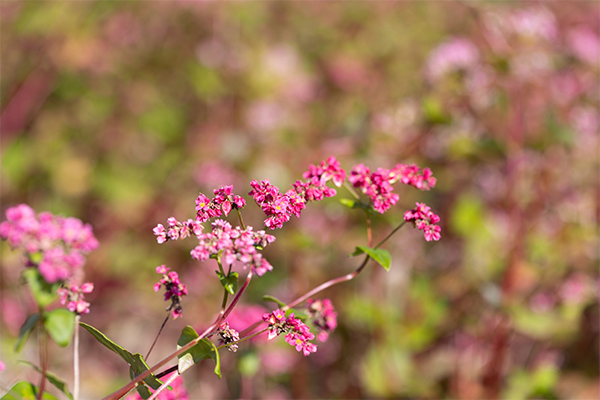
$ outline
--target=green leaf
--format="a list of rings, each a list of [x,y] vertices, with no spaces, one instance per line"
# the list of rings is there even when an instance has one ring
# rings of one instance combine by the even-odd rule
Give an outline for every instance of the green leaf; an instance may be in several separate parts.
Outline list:
[[[46,371],[46,376],[47,380],[59,390],[63,393],[71,400],[73,400],[73,398],[67,387],[67,383],[52,373]],[[27,361],[23,360],[19,360],[19,362],[29,366],[41,374],[42,370],[35,365]]]
[[[70,342],[73,336],[75,325],[75,314],[63,308],[55,309],[49,312],[44,312],[44,327],[54,341],[62,347],[66,347]]]
[[[40,317],[37,313],[29,316],[23,324],[20,329],[20,330],[17,342],[15,346],[15,351],[20,353],[20,351],[38,322]]]
[[[356,200],[346,199],[341,199],[339,200],[341,204],[350,208],[359,208],[361,207],[361,203],[360,202]]]
[[[132,353],[122,347],[111,340],[100,331],[90,325],[80,322],[80,325],[96,338],[101,344],[117,354],[129,364],[135,376],[139,375],[150,368],[149,367],[140,353]],[[157,389],[163,384],[160,380],[156,378],[154,374],[152,374],[143,380],[144,382],[153,389]]]
[[[226,276],[219,271],[215,271],[217,274],[222,285],[230,294],[234,295],[237,290],[238,281],[239,273],[237,272],[232,272],[227,276]]]
[[[45,281],[36,268],[28,268],[23,273],[24,276],[30,287],[36,302],[40,307],[44,307],[52,303],[58,297],[57,293],[60,283],[49,284]]]
[[[272,296],[268,295],[263,295],[262,299],[264,300],[262,301],[273,302],[277,303],[280,307],[283,307],[287,304],[282,301]]]
[[[386,271],[389,271],[391,263],[391,257],[390,253],[386,250],[382,249],[377,249],[364,246],[356,246],[355,251],[349,256],[351,257],[366,253],[369,256],[375,261],[386,269]]]
[[[36,400],[36,397],[39,390],[36,386],[29,382],[24,381],[20,381],[15,384],[0,400]],[[57,398],[48,392],[44,392],[42,399],[47,400],[57,400]]]
[[[189,350],[179,356],[179,373],[183,373],[188,368],[204,359],[212,358],[215,362],[215,366],[214,373],[221,379],[220,364],[220,359],[218,351],[213,342],[206,338],[204,338]],[[177,344],[177,348],[179,349],[189,343],[193,340],[199,337],[196,331],[189,325],[183,329]]]

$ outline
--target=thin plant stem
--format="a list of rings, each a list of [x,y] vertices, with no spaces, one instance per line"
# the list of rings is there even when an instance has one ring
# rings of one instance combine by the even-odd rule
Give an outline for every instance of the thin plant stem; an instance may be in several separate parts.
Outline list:
[[[155,345],[162,331],[169,319],[170,315],[171,314],[167,314],[167,316],[163,322],[160,328],[158,333],[155,338],[145,358],[146,362],[147,361],[149,356]]]
[[[149,400],[155,400],[159,394],[171,384],[180,374],[179,373],[175,374],[174,374],[167,379],[148,399]]]
[[[352,186],[346,181],[344,181],[344,187],[352,194],[355,199],[360,200],[360,197],[356,192]]]
[[[115,400],[119,399],[126,394],[132,389],[141,381],[168,363],[172,359],[186,352],[210,334],[213,334],[216,329],[229,314],[237,303],[241,295],[247,287],[253,275],[252,270],[248,274],[246,281],[235,297],[230,305],[222,315],[220,312],[215,321],[203,332],[196,338],[192,340],[171,354],[165,357],[159,362],[133,379],[126,385],[104,398],[103,400]]]
[[[42,400],[45,389],[46,381],[46,375],[48,367],[48,357],[47,350],[48,352],[47,341],[47,334],[43,326],[40,327],[41,332],[39,337],[40,353],[40,363],[42,368],[38,394],[37,396],[37,400]]]
[[[246,229],[243,220],[242,215],[240,210],[236,207],[236,209],[240,223],[242,229],[244,230]]]
[[[407,221],[404,221],[401,223],[393,230],[381,241],[375,246],[375,249],[379,248],[382,245],[394,234],[401,228],[405,225]]]
[[[372,235],[371,220],[369,210],[365,210],[366,221],[367,233],[367,239],[368,247],[371,247],[372,245]]]
[[[73,348],[74,370],[74,383],[73,400],[79,400],[80,380],[79,355],[79,329],[80,315],[76,313],[75,320],[75,324]]]

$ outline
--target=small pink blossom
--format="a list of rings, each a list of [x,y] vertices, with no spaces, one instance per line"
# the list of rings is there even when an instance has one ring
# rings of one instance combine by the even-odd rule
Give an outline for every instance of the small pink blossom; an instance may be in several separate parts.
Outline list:
[[[317,337],[318,341],[325,342],[328,338],[329,334],[334,331],[337,326],[337,315],[330,300],[326,298],[327,299],[319,300],[308,299],[307,301],[308,305],[307,310],[310,317],[313,323],[317,328],[318,332]]]
[[[154,291],[158,292],[163,285],[165,289],[164,300],[167,301],[171,301],[170,307],[167,307],[166,311],[171,311],[174,319],[175,319],[182,315],[181,298],[188,293],[186,286],[179,279],[177,272],[173,271],[169,272],[171,268],[167,268],[164,264],[156,268],[156,272],[163,275],[162,279],[154,285]]]
[[[60,297],[62,306],[66,304],[69,311],[74,312],[79,315],[86,314],[90,312],[89,308],[90,304],[84,300],[84,293],[88,294],[92,292],[94,287],[93,283],[87,282],[80,287],[74,284],[67,287],[62,287],[57,290]]]
[[[263,231],[254,232],[252,227],[248,226],[245,230],[239,227],[233,228],[230,224],[223,220],[217,219],[212,224],[213,228],[212,232],[198,235],[199,244],[191,251],[192,258],[202,261],[221,255],[225,264],[230,265],[235,261],[239,261],[243,263],[245,267],[249,267],[260,276],[267,272],[272,270],[272,266],[263,258],[262,254],[258,252],[257,247],[263,248],[274,241],[275,237],[267,234]]]
[[[431,83],[435,83],[450,73],[462,70],[470,70],[474,68],[480,63],[480,59],[478,49],[470,40],[462,38],[453,38],[448,41],[439,45],[431,52],[426,64],[425,70],[425,74],[427,78]]]
[[[228,345],[227,347],[229,351],[236,352],[238,348],[238,344],[234,342],[240,341],[239,333],[235,330],[230,327],[227,321],[220,325],[218,331],[220,339],[219,340],[219,345]]]
[[[271,313],[267,313],[263,315],[263,320],[269,324],[268,335],[269,340],[281,334],[285,334],[285,342],[295,347],[298,352],[302,352],[306,356],[317,351],[317,346],[308,341],[312,340],[316,337],[310,331],[307,325],[303,323],[300,319],[295,318],[294,313],[292,313],[286,318],[284,313],[281,309],[277,309]]]
[[[441,237],[440,233],[441,229],[437,224],[440,220],[439,216],[433,213],[428,206],[423,203],[416,203],[416,208],[405,212],[404,219],[408,222],[412,222],[418,229],[423,231],[426,241],[438,241]]]

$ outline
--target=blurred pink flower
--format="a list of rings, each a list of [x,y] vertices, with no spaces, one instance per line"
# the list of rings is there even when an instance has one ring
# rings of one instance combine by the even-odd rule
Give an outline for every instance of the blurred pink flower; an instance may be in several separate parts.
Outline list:
[[[582,273],[576,273],[569,277],[562,285],[559,289],[559,295],[565,303],[578,304],[587,301],[591,296],[595,288],[590,277]]]
[[[543,39],[549,41],[556,39],[558,32],[554,15],[548,9],[541,7],[532,8],[517,10],[512,12],[509,17],[510,25],[514,33],[526,38],[539,39]]]
[[[540,313],[544,313],[552,309],[556,303],[556,299],[553,295],[546,293],[540,292],[531,297],[529,304],[530,308],[533,312]]]
[[[241,304],[236,306],[227,319],[230,327],[238,332],[240,332],[257,322],[262,322],[262,317],[267,311],[267,309],[258,305],[249,305]],[[263,335],[259,335],[249,340],[256,341],[266,341],[266,337]],[[252,331],[250,332],[246,332],[246,335],[250,334]]]
[[[431,83],[435,83],[446,75],[461,70],[470,70],[479,64],[479,52],[477,48],[469,39],[461,38],[452,38],[447,41],[437,46],[430,54],[425,67],[425,73],[426,77]]]
[[[600,37],[594,30],[586,26],[582,26],[570,30],[567,35],[567,43],[574,55],[582,61],[582,62],[594,65],[600,64]]]

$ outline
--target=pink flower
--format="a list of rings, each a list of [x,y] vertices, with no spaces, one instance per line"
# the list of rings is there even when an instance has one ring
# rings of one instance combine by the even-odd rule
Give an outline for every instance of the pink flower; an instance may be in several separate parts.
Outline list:
[[[405,221],[413,223],[418,229],[423,230],[426,241],[438,241],[441,237],[440,233],[441,229],[437,224],[440,220],[439,216],[433,213],[428,206],[423,203],[416,203],[417,207],[414,209],[406,211],[404,217]]]
[[[307,325],[304,324],[300,319],[296,319],[292,312],[286,319],[284,311],[277,309],[271,313],[267,313],[263,315],[263,320],[269,324],[268,335],[269,340],[281,334],[285,333],[285,341],[289,344],[295,347],[298,352],[302,352],[306,356],[317,351],[317,346],[308,341],[314,339],[314,334],[311,333]]]
[[[282,194],[277,187],[271,184],[269,180],[259,181],[253,180],[250,184],[252,189],[249,193],[253,198],[257,204],[263,211],[267,217],[265,221],[265,226],[270,229],[281,228],[285,222],[289,221],[292,215],[299,217],[301,212],[305,207],[305,202],[297,193],[292,190]]]
[[[74,284],[67,287],[62,287],[57,290],[60,297],[62,306],[66,304],[69,311],[74,312],[79,315],[86,314],[90,312],[89,308],[90,304],[84,300],[84,293],[87,294],[92,292],[94,287],[92,283],[86,282],[80,287]]]
[[[317,300],[307,299],[308,304],[307,311],[313,323],[318,329],[317,339],[322,342],[326,341],[330,333],[334,331],[337,326],[337,315],[330,300],[326,298],[322,300]]]
[[[199,244],[191,251],[192,258],[202,261],[204,261],[212,257],[216,257],[222,254],[225,265],[230,265],[235,261],[239,261],[243,263],[245,267],[251,267],[254,272],[261,276],[268,271],[272,270],[272,266],[263,258],[262,254],[258,252],[257,247],[263,248],[274,241],[275,237],[267,234],[263,231],[254,232],[250,225],[244,230],[239,227],[232,228],[230,224],[225,221],[217,219],[213,223],[213,228],[212,232],[198,235]]]
[[[228,345],[227,347],[229,351],[236,352],[238,348],[238,344],[234,342],[240,341],[239,333],[235,330],[230,327],[228,322],[226,321],[219,326],[218,332],[220,337],[219,341],[219,345],[224,345],[222,344]]]
[[[600,62],[600,38],[594,30],[588,27],[578,27],[570,31],[567,36],[567,41],[574,55],[582,61],[592,65],[598,65]]]
[[[42,212],[36,217],[35,212],[26,203],[10,208],[5,212],[8,220],[0,224],[0,238],[7,240],[12,247],[23,249],[29,258],[29,263],[38,267],[40,273],[48,283],[67,280],[79,269],[85,264],[84,254],[96,249],[99,241],[94,237],[90,224],[84,224],[78,219],[70,217],[66,218],[55,216],[48,212]],[[37,254],[41,254],[41,261],[33,264],[32,257]]]
[[[164,300],[167,301],[171,300],[171,305],[165,311],[171,311],[174,319],[175,319],[182,315],[181,298],[188,293],[186,286],[179,280],[178,274],[174,271],[169,272],[170,268],[167,268],[164,264],[156,268],[156,272],[163,275],[162,279],[154,285],[154,291],[157,292],[163,285],[165,289]]]
[[[425,74],[427,78],[431,83],[435,83],[441,79],[446,75],[453,72],[461,70],[471,70],[479,64],[479,53],[476,46],[470,40],[462,38],[453,38],[448,41],[439,45],[431,52],[426,64],[425,70]]]

